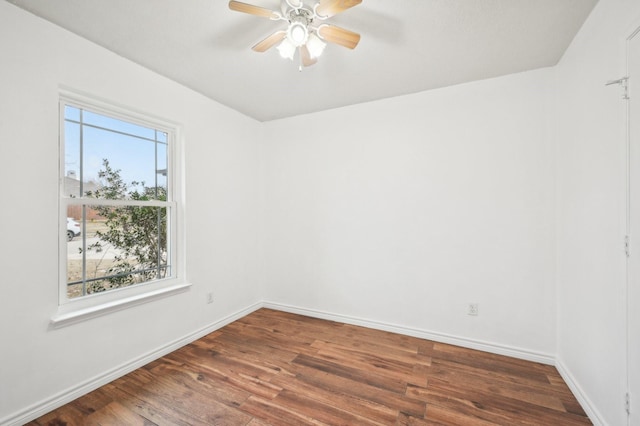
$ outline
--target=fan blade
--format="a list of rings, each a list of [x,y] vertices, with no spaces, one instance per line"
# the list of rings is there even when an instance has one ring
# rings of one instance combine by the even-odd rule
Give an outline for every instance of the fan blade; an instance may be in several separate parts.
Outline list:
[[[272,10],[257,6],[233,0],[229,1],[229,9],[236,11],[246,13],[258,16],[273,19],[278,19],[278,14]]]
[[[332,25],[324,24],[319,27],[317,31],[321,38],[329,42],[341,45],[350,49],[354,49],[360,41],[360,34]]]
[[[262,40],[252,47],[253,50],[257,52],[264,52],[272,47],[279,42],[284,39],[286,35],[286,31],[281,30],[274,33]]]
[[[318,62],[316,58],[312,58],[308,49],[306,45],[302,45],[300,48],[300,53],[302,64],[303,66],[307,67],[313,65]]]
[[[362,0],[320,0],[319,4],[316,10],[316,14],[324,18],[333,16],[355,6],[356,6],[362,2]]]

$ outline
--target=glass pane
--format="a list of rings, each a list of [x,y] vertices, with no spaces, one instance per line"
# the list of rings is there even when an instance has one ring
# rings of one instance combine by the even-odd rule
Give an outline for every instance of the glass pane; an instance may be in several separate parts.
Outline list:
[[[78,108],[66,105],[64,111],[64,117],[67,121],[68,120],[80,121],[80,109]]]
[[[157,152],[156,175],[157,199],[167,200],[168,165],[167,152],[167,144],[157,143]]]
[[[102,128],[116,130],[131,135],[133,135],[153,140],[155,139],[155,129],[153,129],[110,117],[84,110],[83,113],[83,123]]]
[[[65,121],[64,128],[64,153],[65,157],[64,184],[64,196],[73,197],[81,196],[80,171],[81,166],[80,159],[80,125],[76,123]]]
[[[133,199],[137,200],[166,199],[167,194],[168,152],[167,146],[168,134],[164,132],[65,105],[65,145],[64,196],[75,197],[85,196],[109,199]]]
[[[148,207],[126,206],[122,207],[104,206],[85,206],[84,211],[86,235],[68,240],[67,246],[67,292],[69,299],[89,294],[102,292],[164,278],[169,276],[167,229],[167,209],[160,207]],[[81,229],[82,220],[78,220]]]
[[[156,179],[156,143],[130,136],[85,126],[83,136],[83,158],[84,180],[95,183],[102,188],[97,191],[92,191],[91,196],[110,199],[156,199],[155,183]]]

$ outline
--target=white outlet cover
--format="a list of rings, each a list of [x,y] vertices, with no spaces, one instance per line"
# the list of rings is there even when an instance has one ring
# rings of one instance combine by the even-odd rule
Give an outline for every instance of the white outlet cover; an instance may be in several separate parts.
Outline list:
[[[470,303],[468,306],[468,312],[467,310],[468,315],[475,316],[477,316],[479,312],[479,307],[477,303]]]

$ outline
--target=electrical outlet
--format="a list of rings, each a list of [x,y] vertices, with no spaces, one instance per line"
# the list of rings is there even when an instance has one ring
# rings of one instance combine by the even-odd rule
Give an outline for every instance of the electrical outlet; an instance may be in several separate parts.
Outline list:
[[[469,303],[468,307],[467,314],[471,316],[477,316],[479,312],[479,310],[478,303]]]
[[[206,303],[209,304],[213,303],[213,294],[214,293],[210,292],[206,294]]]

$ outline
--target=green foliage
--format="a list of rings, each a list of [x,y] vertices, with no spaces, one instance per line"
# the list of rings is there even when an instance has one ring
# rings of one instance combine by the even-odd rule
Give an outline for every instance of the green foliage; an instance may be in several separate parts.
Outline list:
[[[102,251],[104,242],[117,249],[113,265],[107,270],[107,277],[103,280],[92,282],[88,288],[89,292],[100,292],[109,289],[127,286],[156,279],[164,278],[167,272],[167,209],[163,207],[147,206],[96,206],[92,207],[106,220],[107,231],[97,231],[98,242],[88,246],[88,250]],[[108,159],[103,159],[103,168],[98,172],[102,183],[100,188],[87,194],[87,196],[100,199],[144,201],[154,200],[167,201],[166,187],[146,187],[143,182],[133,182],[126,184],[121,176],[121,171],[111,168]]]

